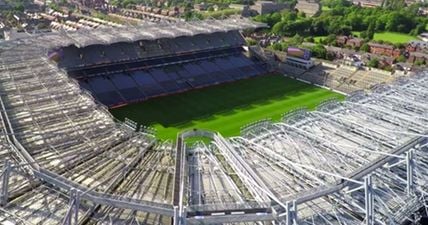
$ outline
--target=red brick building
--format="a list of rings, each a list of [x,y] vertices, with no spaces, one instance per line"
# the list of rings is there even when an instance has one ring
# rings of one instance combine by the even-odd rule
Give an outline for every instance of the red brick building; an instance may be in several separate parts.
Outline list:
[[[357,38],[350,38],[352,39],[348,39],[347,43],[345,44],[354,48],[359,48],[363,45],[364,41],[363,39]]]
[[[344,46],[346,43],[348,39],[348,37],[346,36],[337,36],[336,39],[336,44],[340,46]]]
[[[393,46],[389,45],[380,44],[374,43],[369,43],[370,51],[370,53],[380,55],[384,55],[396,58],[400,56],[401,55],[401,51],[399,49],[395,49]]]
[[[357,48],[361,47],[364,42],[364,40],[359,38],[355,38],[351,36],[350,37],[346,36],[338,36],[336,39],[336,41],[337,45],[342,46],[349,46],[353,48]]]

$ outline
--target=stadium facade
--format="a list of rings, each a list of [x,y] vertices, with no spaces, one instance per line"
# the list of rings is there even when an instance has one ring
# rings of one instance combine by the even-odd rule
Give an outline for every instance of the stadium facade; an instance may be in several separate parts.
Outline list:
[[[241,19],[230,19],[221,21],[204,21],[158,26],[127,27],[86,32],[47,34],[0,44],[0,70],[1,142],[0,219],[1,223],[18,224],[230,224],[234,223],[319,224],[391,224],[416,223],[426,215],[426,201],[428,170],[427,152],[428,110],[428,73],[422,73],[389,85],[379,85],[368,93],[362,91],[353,93],[343,102],[329,101],[320,105],[316,111],[297,110],[284,115],[282,122],[261,121],[243,128],[240,136],[227,139],[215,132],[195,130],[180,134],[175,143],[157,141],[155,136],[147,130],[136,132],[137,128],[133,122],[118,123],[98,100],[110,106],[157,96],[159,93],[147,94],[146,89],[156,83],[164,94],[242,78],[264,72],[263,63],[245,56],[239,46],[243,43],[236,30],[257,28],[264,25]],[[135,86],[140,94],[133,99],[128,81],[139,84],[136,77],[150,76],[156,82]],[[210,144],[185,145],[185,139],[200,135],[212,139]],[[177,76],[170,75],[158,69],[176,65],[183,58],[188,60],[173,70]],[[153,50],[141,51],[141,46],[164,47],[157,57],[152,56]],[[180,88],[178,78],[183,79],[187,85],[183,89],[169,88],[172,81]],[[180,76],[180,71],[193,72],[199,67],[203,72],[194,73],[191,78]],[[213,49],[207,49],[201,40],[211,40]],[[111,56],[108,46],[124,54]],[[220,75],[236,72],[237,77]],[[220,71],[211,71],[216,64]],[[179,39],[188,44],[181,46]],[[238,62],[227,66],[229,61]],[[180,51],[186,52],[178,57]]]

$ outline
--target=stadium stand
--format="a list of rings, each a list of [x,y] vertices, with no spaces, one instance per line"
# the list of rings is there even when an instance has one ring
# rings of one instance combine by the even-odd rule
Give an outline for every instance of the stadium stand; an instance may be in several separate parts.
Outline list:
[[[360,87],[361,88],[371,88],[374,84],[383,83],[388,83],[395,79],[394,78],[391,73],[374,69],[363,69],[365,70],[358,71],[355,75],[359,78],[357,79],[353,79],[356,86]]]
[[[92,92],[97,100],[110,107],[141,101],[152,97],[185,91],[191,89],[242,79],[266,73],[267,69],[266,64],[256,58],[250,58],[245,55],[242,46],[246,44],[244,39],[238,31],[229,31],[170,38],[147,40],[142,40],[131,43],[115,43],[108,45],[92,45],[82,48],[78,48],[72,45],[56,50],[52,53],[60,55],[57,65],[68,71],[69,75],[77,79],[83,87]]]
[[[290,76],[318,85],[325,86],[344,93],[351,93],[358,90],[365,89],[369,89],[376,85],[383,83],[390,83],[405,74],[392,74],[389,72],[373,69],[362,68],[358,69],[354,67],[343,65],[333,65],[322,63],[307,71],[298,71],[294,68],[285,67],[283,68]]]

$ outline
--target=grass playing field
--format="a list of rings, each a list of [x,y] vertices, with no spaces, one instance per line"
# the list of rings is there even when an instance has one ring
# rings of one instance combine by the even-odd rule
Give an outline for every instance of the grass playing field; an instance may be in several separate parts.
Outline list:
[[[327,38],[327,36],[315,36],[314,38],[314,42],[317,43],[321,43],[322,40]]]
[[[318,105],[321,101],[334,97],[342,99],[342,95],[279,75],[269,75],[206,88],[169,96],[152,99],[147,101],[111,110],[112,114],[117,118],[121,120],[127,117],[141,124],[152,126],[156,128],[160,139],[175,139],[178,132],[187,129],[200,128],[218,131],[225,136],[239,135],[239,131],[242,126],[261,119],[270,118],[274,120],[279,120],[282,114],[290,110],[300,107],[307,107],[311,109]]]
[[[386,41],[394,44],[397,43],[407,43],[410,41],[414,40],[418,40],[418,38],[407,34],[392,32],[384,32],[380,33],[375,33],[373,39],[375,41]],[[353,34],[354,35],[359,37],[361,32],[358,32],[354,31]]]

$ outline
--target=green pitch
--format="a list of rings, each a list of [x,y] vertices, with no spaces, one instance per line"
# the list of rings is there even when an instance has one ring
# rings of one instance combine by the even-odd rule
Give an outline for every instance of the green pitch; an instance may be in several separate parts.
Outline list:
[[[402,33],[392,32],[383,32],[379,33],[375,33],[373,39],[375,41],[384,41],[389,42],[394,44],[399,43],[407,43],[410,41],[414,40],[418,40],[418,38],[417,37]],[[361,32],[353,31],[352,34],[358,37],[360,37]]]
[[[216,86],[196,90],[174,95],[152,99],[147,101],[111,110],[112,114],[117,118],[121,120],[127,117],[141,124],[156,127],[159,139],[175,139],[178,132],[188,129],[195,128],[207,129],[219,132],[225,136],[238,136],[242,126],[261,119],[270,118],[274,120],[279,120],[282,114],[290,110],[301,107],[315,108],[321,101],[334,97],[343,99],[342,95],[279,75],[268,75]]]

